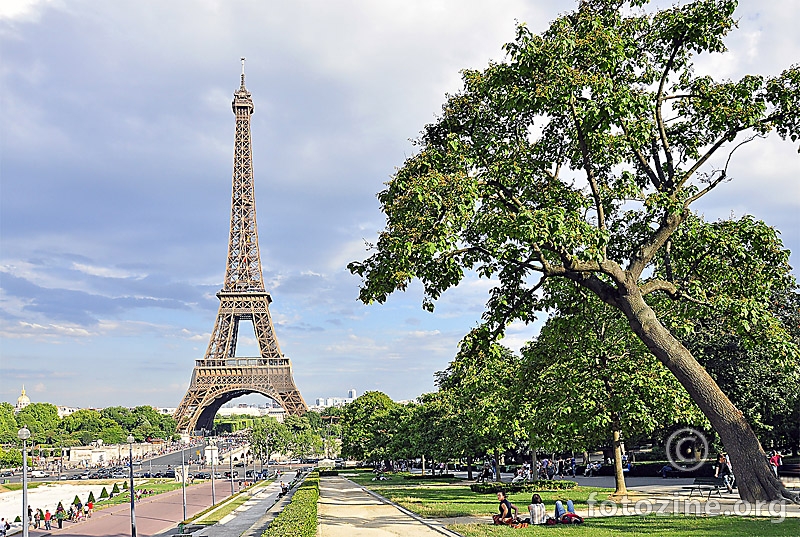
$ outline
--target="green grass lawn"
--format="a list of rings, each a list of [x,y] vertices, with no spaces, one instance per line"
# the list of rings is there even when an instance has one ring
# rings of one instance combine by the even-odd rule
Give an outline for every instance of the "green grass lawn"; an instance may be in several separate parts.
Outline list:
[[[355,476],[348,475],[352,472],[343,472],[344,476],[371,489],[398,504],[425,517],[446,518],[466,516],[489,516],[497,511],[497,499],[495,494],[481,494],[472,492],[467,481],[458,479],[414,480],[403,479],[403,474],[391,475],[388,481],[372,481],[374,474],[369,471],[357,471]],[[576,487],[568,491],[543,491],[539,492],[545,502],[554,505],[556,499],[572,499],[577,509],[587,509],[587,499],[592,492],[598,492],[597,501],[603,501],[614,490],[591,487]],[[513,493],[508,495],[508,499],[520,509],[520,514],[526,513],[531,497],[531,493]]]
[[[800,519],[787,519],[779,523],[773,523],[769,520],[740,517],[710,517],[664,516],[651,515],[644,517],[637,516],[596,518],[588,519],[583,525],[569,526],[533,526],[517,529],[487,524],[459,524],[448,527],[466,537],[537,536],[554,534],[576,536],[607,537],[642,537],[649,536],[658,537],[668,535],[707,537],[795,537],[800,534]]]
[[[400,505],[424,517],[441,518],[468,516],[485,517],[486,522],[478,524],[453,524],[450,528],[466,537],[527,536],[551,535],[555,533],[579,536],[603,537],[612,536],[629,537],[675,535],[688,535],[706,537],[800,537],[800,519],[788,518],[778,524],[765,518],[722,516],[714,517],[671,515],[600,517],[587,519],[584,525],[576,526],[533,526],[518,529],[491,525],[490,515],[497,511],[496,495],[473,493],[469,488],[469,483],[462,480],[446,480],[420,481],[403,479],[401,474],[392,476],[386,481],[372,481],[373,474],[369,471],[347,471],[343,476],[369,488]],[[539,492],[551,512],[555,500],[568,497],[574,501],[577,510],[586,509],[589,494],[597,492],[597,501],[603,501],[614,490],[589,487],[576,487],[568,491],[543,491]],[[518,506],[523,517],[527,516],[527,507],[532,493],[509,494],[510,501]]]

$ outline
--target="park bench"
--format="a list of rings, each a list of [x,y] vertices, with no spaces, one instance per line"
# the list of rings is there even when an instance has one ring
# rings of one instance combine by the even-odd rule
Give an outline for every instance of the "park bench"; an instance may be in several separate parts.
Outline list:
[[[717,477],[696,477],[691,486],[685,486],[684,489],[690,489],[690,493],[689,496],[691,497],[695,491],[698,491],[702,497],[704,491],[708,490],[708,499],[710,499],[711,494],[715,492],[722,498],[720,488],[727,488],[723,478]]]

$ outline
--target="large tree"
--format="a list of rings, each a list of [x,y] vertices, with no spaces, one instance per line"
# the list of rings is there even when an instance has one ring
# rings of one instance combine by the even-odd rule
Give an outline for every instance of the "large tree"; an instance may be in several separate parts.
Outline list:
[[[776,76],[746,76],[739,80],[717,80],[694,72],[695,55],[725,52],[724,38],[735,25],[733,0],[699,0],[652,13],[640,9],[646,0],[586,0],[574,11],[557,18],[541,36],[520,24],[515,41],[505,46],[508,58],[481,71],[464,71],[464,90],[448,98],[440,118],[423,130],[417,154],[408,159],[378,196],[388,220],[371,257],[348,267],[364,279],[360,297],[363,302],[382,301],[417,277],[425,289],[424,307],[431,310],[436,299],[471,271],[496,280],[484,316],[486,338],[498,337],[511,321],[530,321],[542,306],[542,284],[551,277],[572,280],[618,310],[645,345],[677,378],[720,435],[737,471],[740,495],[747,500],[799,499],[771,473],[764,450],[744,417],[655,311],[652,302],[666,297],[688,312],[701,307],[751,323],[775,324],[768,303],[772,278],[787,265],[788,254],[754,229],[715,229],[728,249],[719,253],[692,220],[692,204],[730,180],[731,155],[741,144],[772,132],[795,141],[800,137],[800,68],[792,67]],[[762,263],[743,285],[729,284],[705,258],[720,253],[746,264],[754,252]],[[797,352],[784,344],[775,352]],[[727,271],[738,284],[737,274],[728,265]],[[672,241],[677,232],[685,234],[682,241]]]

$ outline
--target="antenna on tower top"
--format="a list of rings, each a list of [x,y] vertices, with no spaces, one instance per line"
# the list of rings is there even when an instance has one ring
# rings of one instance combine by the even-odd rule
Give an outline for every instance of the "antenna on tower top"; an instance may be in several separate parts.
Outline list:
[[[245,57],[241,57],[242,68],[241,79],[241,85],[244,89],[245,85]]]

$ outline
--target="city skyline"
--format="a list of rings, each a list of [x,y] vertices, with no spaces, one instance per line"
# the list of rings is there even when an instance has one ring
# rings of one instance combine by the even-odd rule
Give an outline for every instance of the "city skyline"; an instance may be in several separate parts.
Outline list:
[[[415,147],[409,142],[440,110],[447,94],[460,90],[460,69],[485,67],[490,59],[503,60],[502,45],[514,38],[515,19],[539,31],[574,2],[511,2],[490,6],[482,2],[401,3],[346,2],[339,5],[300,2],[274,7],[246,1],[229,13],[225,3],[58,2],[29,0],[4,2],[0,9],[0,45],[4,51],[0,78],[2,189],[0,200],[0,400],[15,401],[23,383],[32,400],[70,406],[177,406],[186,390],[194,361],[203,357],[219,302],[214,294],[222,287],[229,221],[234,122],[229,105],[239,81],[241,55],[247,58],[247,85],[255,104],[252,128],[258,227],[266,287],[274,300],[270,307],[281,349],[292,360],[295,381],[307,402],[358,386],[359,393],[377,389],[400,401],[434,389],[433,374],[455,356],[459,339],[479,321],[491,282],[473,277],[442,296],[433,315],[422,311],[418,284],[381,305],[364,306],[357,301],[359,280],[346,270],[346,263],[366,257],[365,242],[374,242],[385,221],[374,196]],[[780,229],[794,267],[800,251],[800,163],[796,145],[773,136],[736,152],[730,181],[697,207],[709,220],[751,214]],[[774,75],[800,57],[800,45],[794,37],[800,7],[740,1],[740,28],[729,37],[730,54],[699,58],[698,71],[735,79],[747,73]],[[535,333],[536,327],[513,325],[504,342],[515,349]],[[240,356],[256,353],[252,327],[241,328]],[[252,395],[234,402],[264,400]]]

